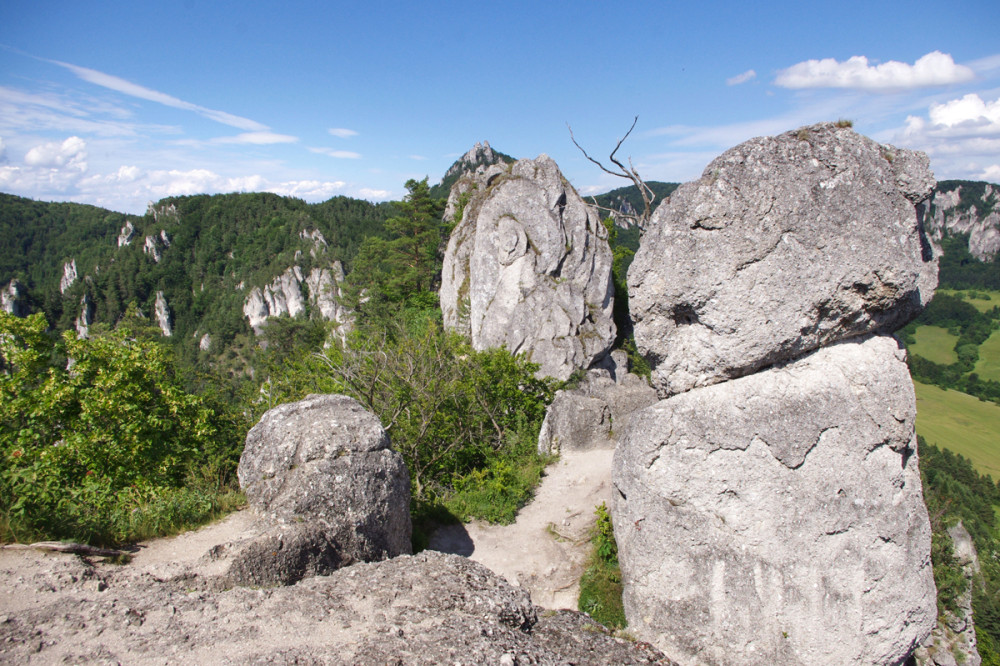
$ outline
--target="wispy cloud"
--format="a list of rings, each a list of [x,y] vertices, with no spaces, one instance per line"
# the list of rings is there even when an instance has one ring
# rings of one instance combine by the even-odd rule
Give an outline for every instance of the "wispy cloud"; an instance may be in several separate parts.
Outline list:
[[[347,138],[359,135],[356,131],[344,128],[331,128],[327,131],[333,136],[341,138]]]
[[[291,135],[280,134],[264,131],[258,132],[250,132],[228,137],[220,137],[212,140],[211,143],[224,144],[240,144],[263,145],[290,143],[298,142],[299,138]]]
[[[67,69],[83,80],[127,95],[175,108],[194,112],[211,120],[247,131],[265,131],[269,129],[267,126],[255,121],[219,110],[215,110],[185,101],[169,95],[103,72],[55,60],[45,60],[51,63]]]
[[[358,153],[350,151],[336,150],[328,148],[316,147],[309,147],[308,150],[318,154],[323,154],[334,158],[343,159],[359,159],[363,156]]]
[[[730,86],[743,84],[756,78],[756,73],[752,68],[736,76],[726,79],[726,84]]]
[[[799,63],[779,72],[775,80],[776,85],[792,89],[815,88],[840,88],[862,90],[874,92],[887,92],[967,82],[975,77],[974,71],[969,67],[955,63],[951,55],[934,51],[920,58],[912,65],[894,60],[872,66],[865,56],[855,56],[841,62],[831,58],[820,60],[810,60]]]
[[[412,155],[408,155],[409,159],[419,161],[424,161],[428,159],[427,157],[420,155],[414,154]]]

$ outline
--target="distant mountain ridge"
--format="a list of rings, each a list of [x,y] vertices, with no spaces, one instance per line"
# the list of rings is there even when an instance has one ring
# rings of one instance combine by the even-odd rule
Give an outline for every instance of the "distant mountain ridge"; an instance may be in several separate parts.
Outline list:
[[[627,228],[632,225],[630,219],[643,210],[644,204],[641,195],[635,186],[624,186],[596,196],[585,197],[588,202],[595,203],[601,210],[602,216],[612,215],[618,225]],[[676,190],[680,183],[653,181],[647,181],[646,184],[653,194],[652,210],[654,210]]]
[[[220,353],[239,339],[243,345],[254,345],[254,332],[268,316],[287,314],[307,319],[334,319],[339,311],[315,292],[336,292],[337,278],[347,271],[365,236],[385,236],[384,222],[398,212],[397,205],[337,197],[316,205],[268,193],[169,197],[151,205],[145,216],[127,215],[84,204],[40,202],[0,193],[0,285],[5,309],[44,312],[54,329],[65,330],[92,324],[114,325],[131,302],[169,331],[180,352],[192,361],[204,357],[208,348]],[[955,253],[957,244],[967,244],[973,256],[959,261],[991,260],[1000,248],[1000,186],[983,182],[950,180],[939,183],[927,211],[928,234]],[[515,161],[483,141],[455,162],[432,191],[447,197],[448,189],[461,175],[485,165]],[[585,200],[624,215],[643,206],[637,190],[629,185]],[[664,202],[679,184],[653,181],[647,183],[656,195],[654,207]],[[625,229],[619,235],[619,242],[633,249],[639,244],[640,229]]]
[[[487,166],[499,163],[512,164],[516,159],[491,147],[488,141],[476,144],[464,155],[453,163],[446,172],[441,181],[429,189],[431,197],[437,199],[447,199],[453,185],[463,174],[475,172],[480,166]]]

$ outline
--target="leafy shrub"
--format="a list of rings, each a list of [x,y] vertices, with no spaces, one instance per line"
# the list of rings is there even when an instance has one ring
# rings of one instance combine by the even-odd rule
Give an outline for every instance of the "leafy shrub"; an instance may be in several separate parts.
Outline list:
[[[554,390],[554,381],[534,378],[538,366],[503,349],[477,351],[461,336],[444,330],[433,313],[402,308],[392,316],[368,320],[350,335],[346,345],[335,344],[319,353],[288,360],[267,378],[267,405],[300,399],[310,392],[341,393],[352,396],[379,417],[390,436],[393,448],[402,454],[410,474],[415,514],[434,513],[433,506],[446,507],[459,516],[510,523],[518,508],[529,500],[545,462],[536,452],[538,432]]]
[[[22,320],[0,312],[0,513],[5,514],[8,533],[4,538],[68,538],[103,544],[120,544],[138,537],[128,525],[137,525],[140,517],[158,516],[152,523],[177,527],[186,522],[200,522],[218,511],[222,505],[214,495],[231,491],[243,426],[239,419],[211,400],[184,391],[166,347],[136,335],[126,326],[90,339],[79,339],[71,331],[58,338],[47,334],[44,315],[38,314]],[[143,527],[144,536],[157,530]]]

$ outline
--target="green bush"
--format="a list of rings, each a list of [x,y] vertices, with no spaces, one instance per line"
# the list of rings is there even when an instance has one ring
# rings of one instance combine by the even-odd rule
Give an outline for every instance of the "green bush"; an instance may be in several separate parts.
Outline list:
[[[65,538],[112,545],[140,538],[130,525],[146,524],[179,526],[202,521],[217,513],[225,503],[217,497],[232,492],[243,430],[241,420],[216,403],[184,391],[167,348],[134,332],[127,326],[85,340],[68,331],[60,338],[48,335],[43,314],[21,319],[0,312],[0,511],[6,524],[4,539]],[[142,536],[157,532],[144,526]]]
[[[518,508],[527,502],[546,462],[536,452],[538,433],[556,383],[535,378],[537,366],[502,349],[476,351],[464,337],[445,331],[433,313],[404,308],[390,316],[364,321],[344,345],[335,344],[321,352],[285,361],[265,378],[267,401],[260,408],[302,398],[312,392],[348,394],[378,416],[391,438],[393,448],[402,454],[410,473],[414,515],[431,515],[436,505],[466,519],[477,517],[496,522],[511,522]]]

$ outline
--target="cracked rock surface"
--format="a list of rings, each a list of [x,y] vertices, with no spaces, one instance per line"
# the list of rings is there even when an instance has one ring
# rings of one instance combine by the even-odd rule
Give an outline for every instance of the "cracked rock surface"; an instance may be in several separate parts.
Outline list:
[[[74,556],[0,551],[0,570],[6,589],[0,597],[0,662],[7,664],[99,663],[146,664],[351,664],[363,665],[458,664],[672,664],[652,647],[616,637],[579,612],[537,610],[527,593],[470,559],[428,551],[375,563],[358,564],[285,587],[217,589],[198,565],[167,576],[161,566],[151,570],[128,565],[94,565]]]
[[[876,331],[893,332],[913,319],[930,299],[937,284],[937,265],[922,228],[925,205],[935,183],[924,154],[879,144],[846,128],[827,122],[777,136],[757,138],[730,149],[710,163],[699,180],[683,185],[655,212],[627,276],[637,348],[654,363],[653,383],[662,397],[744,375],[842,339]]]
[[[520,160],[508,169],[495,166],[455,184],[453,191],[468,197],[460,220],[451,235],[443,262],[440,296],[444,325],[468,336],[477,350],[504,347],[541,365],[537,375],[566,380],[575,369],[587,368],[607,355],[616,335],[612,318],[613,286],[611,279],[612,253],[598,212],[586,204],[562,175],[554,161],[545,154],[533,160]]]
[[[625,606],[631,629],[683,664],[900,664],[929,632],[936,622],[936,597],[930,561],[930,528],[922,497],[914,433],[915,401],[904,353],[894,337],[876,336],[828,346],[798,360],[748,376],[668,398],[634,415],[615,454],[613,518],[625,583]]]

